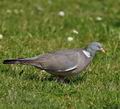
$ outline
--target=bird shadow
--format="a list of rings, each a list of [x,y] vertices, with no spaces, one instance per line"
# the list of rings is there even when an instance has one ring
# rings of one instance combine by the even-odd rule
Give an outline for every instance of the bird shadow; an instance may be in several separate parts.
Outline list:
[[[64,78],[64,80],[61,80],[60,78],[53,75],[48,76],[44,77],[41,78],[41,81],[55,81],[59,83],[71,84],[75,83],[73,84],[79,84],[85,81],[87,77],[87,73],[86,72],[82,75],[76,76],[77,77],[68,78]]]
[[[31,80],[40,81],[44,82],[42,81],[47,81],[51,82],[54,81],[59,83],[70,84],[74,84],[72,83],[76,84],[79,84],[85,81],[87,77],[87,75],[86,74],[77,76],[77,77],[70,78],[66,78],[61,80],[60,78],[53,75],[43,75],[42,78],[39,74],[35,73],[36,74],[28,74],[23,78],[26,80]],[[23,74],[23,71],[22,72]],[[21,73],[20,74],[21,76]]]
[[[79,84],[85,81],[87,76],[86,74],[88,73],[84,72],[85,73],[76,77],[70,78],[65,78],[65,79],[61,81],[62,80],[58,79],[59,78],[54,75],[47,74],[43,73],[41,76],[39,73],[31,73],[33,74],[24,72],[24,70],[21,70],[17,75],[16,73],[12,71],[12,72],[13,73],[8,75],[11,76],[15,78],[18,77],[16,78],[20,78],[24,80],[28,80],[41,81],[47,81],[51,82],[54,81],[59,83],[70,84],[74,83],[75,84]],[[9,71],[8,69],[7,73]]]

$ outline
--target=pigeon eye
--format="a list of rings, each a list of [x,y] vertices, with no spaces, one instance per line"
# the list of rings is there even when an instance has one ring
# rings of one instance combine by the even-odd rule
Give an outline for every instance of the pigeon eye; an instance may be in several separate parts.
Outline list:
[[[98,45],[97,47],[100,49],[101,47]]]

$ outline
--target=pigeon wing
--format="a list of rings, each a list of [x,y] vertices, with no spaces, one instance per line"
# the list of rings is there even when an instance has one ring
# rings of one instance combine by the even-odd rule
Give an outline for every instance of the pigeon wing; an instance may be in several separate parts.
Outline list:
[[[61,51],[59,52],[49,53],[45,55],[38,57],[34,63],[34,66],[39,67],[44,70],[56,72],[68,72],[77,68],[78,64],[78,60],[79,52],[75,51],[77,52],[73,51]]]

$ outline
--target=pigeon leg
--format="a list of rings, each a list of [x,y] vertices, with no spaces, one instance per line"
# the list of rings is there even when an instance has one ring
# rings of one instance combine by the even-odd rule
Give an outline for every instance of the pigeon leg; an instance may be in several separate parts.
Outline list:
[[[61,83],[65,83],[65,77],[58,76],[60,77],[54,77],[53,80],[57,80],[56,81]]]

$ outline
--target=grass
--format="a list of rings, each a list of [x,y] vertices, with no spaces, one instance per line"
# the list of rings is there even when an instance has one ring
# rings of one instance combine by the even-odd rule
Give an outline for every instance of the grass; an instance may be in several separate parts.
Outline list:
[[[56,0],[0,0],[0,33],[3,37],[0,41],[0,95],[0,109],[35,109],[37,108],[42,109],[106,109],[116,109],[120,108],[120,87],[119,83],[120,79],[120,5],[119,7],[120,1],[110,0]],[[84,47],[84,46],[93,41],[98,41],[102,42],[107,52],[106,54],[97,53],[97,54],[91,65],[86,70],[81,73],[80,77],[76,78],[76,81],[71,82],[67,84],[62,84],[57,82],[53,80],[51,81],[47,79],[41,80],[44,78],[49,78],[50,75],[42,72],[30,66],[20,65],[3,65],[2,62],[5,59],[9,58],[26,57],[30,57],[52,51],[63,49]],[[59,11],[64,11],[66,15],[62,17],[58,15]],[[72,37],[75,39],[70,42],[67,41],[67,37]],[[73,29],[77,30],[80,33],[76,34],[72,32]],[[81,80],[83,73],[87,73],[87,75]],[[98,20],[100,16],[101,20]]]

